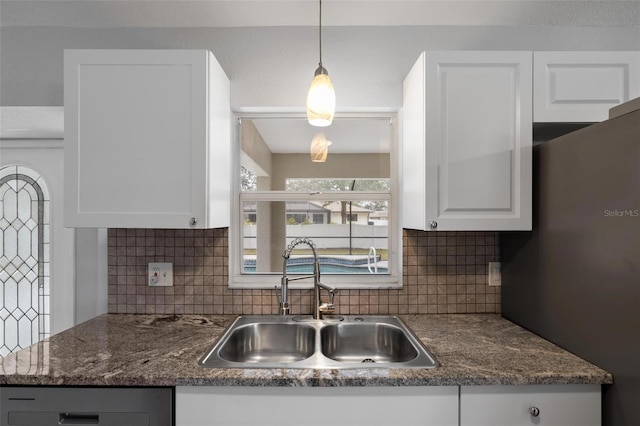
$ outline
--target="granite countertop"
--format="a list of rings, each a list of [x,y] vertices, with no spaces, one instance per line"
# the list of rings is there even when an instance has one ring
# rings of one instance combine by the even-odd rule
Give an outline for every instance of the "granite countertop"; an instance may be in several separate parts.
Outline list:
[[[211,385],[256,386],[367,386],[570,384],[612,384],[612,375],[495,314],[422,315],[400,316],[437,358],[441,366],[435,369],[353,369],[331,370],[293,369],[206,369],[198,367],[197,362],[236,316],[164,315],[140,315],[104,314],[0,360],[0,385],[96,385],[119,386],[188,386]]]

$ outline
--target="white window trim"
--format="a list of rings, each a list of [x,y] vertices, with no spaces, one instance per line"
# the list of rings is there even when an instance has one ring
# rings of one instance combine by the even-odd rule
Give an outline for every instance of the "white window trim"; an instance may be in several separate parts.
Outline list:
[[[389,201],[390,210],[389,215],[389,247],[390,273],[382,275],[339,275],[322,275],[322,281],[341,289],[394,289],[401,288],[403,283],[402,246],[402,231],[399,220],[399,201],[400,189],[398,165],[399,161],[397,114],[386,112],[366,112],[335,115],[341,118],[389,118],[392,136],[390,158],[391,197]],[[233,129],[235,143],[233,147],[231,224],[229,230],[229,262],[228,267],[229,289],[272,289],[280,283],[281,273],[257,274],[241,274],[241,268],[240,241],[242,233],[240,215],[241,198],[255,200],[263,197],[274,198],[267,193],[258,193],[248,196],[241,196],[240,187],[240,136],[237,124]],[[288,118],[302,115],[298,113],[238,113],[235,120],[275,117]],[[361,196],[363,200],[378,199],[389,196],[385,193],[360,192],[348,194],[353,201]],[[290,283],[290,289],[311,289],[313,285],[311,281],[301,280]],[[289,199],[309,199],[309,195],[282,191],[277,194]],[[335,193],[322,193],[323,200],[344,200],[344,194]]]

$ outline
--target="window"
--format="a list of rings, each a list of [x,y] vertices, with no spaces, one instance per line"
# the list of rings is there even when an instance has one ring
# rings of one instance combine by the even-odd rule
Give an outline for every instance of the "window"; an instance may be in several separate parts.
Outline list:
[[[329,128],[315,128],[307,124],[305,117],[243,117],[238,122],[239,155],[236,215],[230,234],[230,286],[238,288],[272,288],[282,273],[284,261],[282,254],[289,243],[298,236],[313,240],[319,259],[323,281],[344,288],[374,288],[381,285],[388,287],[401,285],[401,264],[400,260],[401,232],[397,225],[394,189],[396,185],[395,149],[396,142],[394,118],[387,114],[336,118]],[[299,246],[287,262],[287,274],[306,274],[312,270],[313,260],[309,247]],[[310,152],[311,141],[318,132],[323,132],[331,143],[326,161],[321,163],[312,162]],[[294,285],[304,288],[312,284],[300,281]]]
[[[0,356],[5,356],[12,352],[29,346],[49,336],[49,202],[48,190],[39,175],[28,168],[16,166],[11,166],[0,169]]]

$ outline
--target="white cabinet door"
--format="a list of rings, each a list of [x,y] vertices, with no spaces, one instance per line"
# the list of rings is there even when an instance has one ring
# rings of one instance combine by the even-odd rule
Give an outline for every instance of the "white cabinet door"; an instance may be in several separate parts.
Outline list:
[[[640,52],[534,52],[534,122],[599,122],[608,118],[608,109],[640,96]]]
[[[404,81],[402,121],[403,125],[402,153],[403,227],[426,230],[531,230],[532,60],[532,52],[510,52],[452,51],[448,52],[426,52],[422,54]]]
[[[182,426],[213,426],[217,425],[232,426],[324,426],[329,425],[352,426],[458,426],[458,386],[443,387],[317,387],[313,388],[305,387],[176,387],[176,424]]]
[[[204,50],[65,50],[65,224],[70,227],[201,228],[229,226],[230,210],[230,139],[231,123],[228,79],[211,53]]]
[[[460,426],[466,426],[599,426],[601,422],[601,390],[599,385],[529,385],[527,386],[462,386],[460,396]]]

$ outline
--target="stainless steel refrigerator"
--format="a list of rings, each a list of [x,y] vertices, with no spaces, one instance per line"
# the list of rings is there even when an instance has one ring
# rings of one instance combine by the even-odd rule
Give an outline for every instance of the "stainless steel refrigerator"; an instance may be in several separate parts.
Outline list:
[[[640,283],[640,109],[585,128],[534,147],[534,165],[533,198],[534,220],[532,232],[501,232],[502,290],[502,316],[613,373],[614,384],[603,387],[603,426],[640,426]]]

